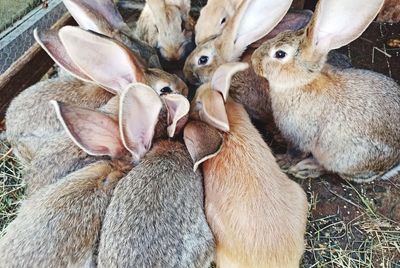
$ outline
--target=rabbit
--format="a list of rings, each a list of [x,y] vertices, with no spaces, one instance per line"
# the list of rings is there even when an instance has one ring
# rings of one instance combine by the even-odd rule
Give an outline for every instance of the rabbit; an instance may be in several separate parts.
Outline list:
[[[195,40],[196,46],[204,42],[209,39],[220,35],[227,24],[234,16],[235,12],[243,1],[244,0],[228,0],[222,1],[212,0],[208,0],[206,5],[201,9],[200,14],[195,26]],[[304,5],[304,0],[296,0],[292,2],[291,8],[299,9],[303,9]]]
[[[248,67],[248,63],[228,63],[220,66],[213,75],[212,81],[201,86],[192,102],[191,115],[192,121],[187,124],[184,130],[184,141],[193,159],[195,170],[201,163],[204,177],[205,193],[205,206],[206,216],[214,235],[216,243],[216,265],[221,268],[228,267],[299,267],[299,263],[304,250],[304,236],[306,228],[308,206],[306,195],[300,186],[288,178],[280,169],[269,148],[251,122],[249,117],[241,104],[235,102],[228,97],[229,86],[232,74]],[[210,151],[208,147],[215,148],[215,144],[220,145],[220,149]]]
[[[66,26],[58,33],[54,31],[44,32],[36,31],[35,37],[58,64],[81,80],[70,77],[64,77],[40,82],[22,92],[11,103],[6,113],[7,139],[15,149],[18,158],[29,164],[45,141],[56,133],[62,130],[61,126],[48,102],[53,99],[59,101],[80,106],[84,108],[97,108],[104,104],[122,88],[130,83],[140,81],[150,85],[160,94],[175,93],[181,93],[187,95],[188,89],[185,83],[179,78],[159,69],[151,68],[145,68],[139,57],[120,42],[91,33],[76,27]],[[69,50],[68,53],[58,34],[63,36]]]
[[[137,90],[124,90],[125,94],[133,95],[128,100],[137,99],[134,104],[129,102],[121,104],[121,124],[124,125],[124,114],[130,114],[146,124],[130,129],[129,134],[143,136],[142,145],[148,152],[138,165],[123,178],[115,189],[114,194],[105,217],[99,244],[98,267],[210,267],[214,252],[214,240],[210,229],[206,221],[203,206],[203,185],[201,173],[192,171],[192,162],[184,144],[177,140],[171,140],[166,136],[172,137],[181,130],[187,119],[187,114],[189,110],[189,103],[183,96],[172,94],[161,97],[165,104],[161,112],[159,108],[162,104],[159,96],[148,86],[137,84]],[[172,124],[167,128],[167,119],[172,120]],[[159,116],[148,120],[149,114]],[[143,96],[143,91],[147,91],[148,96]],[[153,145],[147,146],[154,139]]]
[[[39,189],[56,182],[72,172],[102,159],[98,154],[88,150],[86,147],[80,145],[81,138],[77,138],[73,130],[79,128],[89,129],[91,133],[85,134],[84,132],[85,137],[96,137],[101,143],[106,136],[96,132],[96,122],[101,122],[106,123],[111,126],[110,131],[106,132],[107,129],[101,131],[108,134],[112,137],[119,136],[117,125],[118,120],[119,98],[115,96],[105,105],[96,110],[83,108],[52,100],[49,105],[53,107],[53,112],[57,117],[63,130],[46,139],[36,156],[26,168],[23,178],[27,186],[26,195],[30,196]],[[67,127],[69,126],[75,126],[75,128]]]
[[[191,54],[187,58],[183,69],[186,80],[192,84],[196,85],[200,85],[209,81],[214,71],[222,64],[227,62],[238,61],[247,47],[269,33],[280,21],[288,10],[292,1],[290,0],[275,0],[271,1],[257,0],[243,0],[235,14],[234,19],[228,21],[221,35],[199,44]]]
[[[208,0],[206,5],[201,9],[200,14],[195,26],[195,42],[197,46],[210,38],[220,35],[227,24],[227,22],[231,20],[235,12],[243,0]]]
[[[162,64],[166,62],[178,62],[184,60],[189,53],[194,49],[193,35],[194,23],[193,19],[189,16],[190,6],[190,0],[146,0],[146,3],[139,18],[135,31],[136,36],[140,39],[146,42],[157,49],[161,57],[160,59]]]
[[[59,170],[65,170],[69,165],[71,173],[39,189],[23,201],[16,218],[6,229],[6,235],[0,239],[0,262],[3,267],[95,267],[97,248],[102,222],[115,187],[121,178],[132,168],[133,164],[139,160],[142,155],[132,145],[138,140],[130,140],[131,136],[126,136],[124,129],[131,129],[133,124],[138,124],[125,117],[125,125],[120,125],[111,117],[101,113],[54,102],[57,109],[57,113],[71,139],[90,156],[82,157],[69,147],[61,147],[68,152],[54,156],[57,159],[50,159],[49,163],[58,162],[59,167],[52,165]],[[36,181],[42,183],[50,178],[39,178],[49,175],[45,171],[36,173]],[[96,158],[96,161],[88,162],[89,158]],[[60,140],[60,144],[68,143]]]
[[[383,7],[379,13],[377,20],[379,22],[398,23],[400,22],[400,4],[398,0],[385,0],[384,6]]]
[[[400,88],[395,81],[383,75],[370,71],[358,69],[338,69],[325,63],[327,52],[347,44],[360,36],[377,14],[384,0],[372,0],[366,5],[361,1],[333,1],[320,0],[310,23],[306,29],[282,33],[258,48],[253,54],[252,63],[256,73],[268,80],[270,86],[269,91],[274,118],[284,137],[305,153],[310,153],[314,156],[291,167],[291,172],[298,177],[319,177],[324,170],[338,174],[343,178],[359,182],[369,182],[379,177],[388,178],[399,170],[400,150]]]
[[[9,267],[94,267],[96,260],[94,256],[102,221],[112,194],[113,189],[118,181],[124,174],[117,165],[108,161],[99,161],[73,173],[56,183],[40,190],[29,198],[23,201],[16,219],[5,229],[6,235],[0,239],[0,262],[4,268]]]
[[[63,0],[63,2],[71,14],[81,27],[87,30],[91,30],[98,33],[111,37],[123,42],[128,47],[142,58],[148,68],[155,68],[162,69],[157,53],[154,47],[151,46],[145,42],[135,37],[131,29],[124,21],[121,15],[112,0]]]

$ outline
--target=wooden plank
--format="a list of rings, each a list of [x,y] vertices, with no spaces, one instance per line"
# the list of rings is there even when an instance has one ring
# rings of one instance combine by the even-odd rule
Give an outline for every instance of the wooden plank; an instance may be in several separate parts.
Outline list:
[[[46,53],[36,42],[26,53],[15,62],[13,64],[7,71],[0,76],[0,118],[4,117],[7,108],[11,100],[19,93],[23,90],[39,81],[54,63],[50,57]],[[74,21],[71,16],[67,12],[52,28],[58,29],[67,24],[74,24]]]

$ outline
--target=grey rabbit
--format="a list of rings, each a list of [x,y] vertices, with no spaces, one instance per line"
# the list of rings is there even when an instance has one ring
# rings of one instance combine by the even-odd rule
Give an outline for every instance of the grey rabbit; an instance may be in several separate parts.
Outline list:
[[[129,90],[125,93],[135,95],[138,100],[135,106],[127,102],[121,108],[122,114],[129,113],[136,115],[141,122],[147,122],[146,125],[131,130],[130,133],[145,133],[141,146],[149,149],[152,138],[155,143],[139,164],[122,179],[116,188],[105,218],[100,239],[98,267],[209,267],[214,255],[214,242],[212,234],[205,217],[204,209],[203,183],[201,173],[193,171],[191,158],[183,143],[176,140],[169,140],[166,134],[166,123],[172,118],[174,123],[167,128],[170,137],[180,132],[186,120],[190,105],[184,97],[174,94],[162,96],[165,106],[162,110],[160,98],[150,87],[138,85],[136,90]],[[159,118],[148,119],[149,115],[160,114]],[[149,96],[142,96],[146,89]],[[137,107],[130,109],[126,107]],[[131,100],[134,98],[125,98]]]
[[[126,148],[123,144],[132,144],[136,141],[129,141],[130,137],[124,137],[117,122],[103,113],[56,103],[55,105],[69,136],[75,143],[89,154],[94,156],[98,159],[90,164],[84,162],[84,159],[75,161],[81,168],[67,175],[61,179],[36,191],[23,202],[14,221],[7,227],[5,236],[0,239],[0,262],[3,267],[94,267],[96,262],[96,255],[102,222],[112,195],[114,188],[118,182],[132,167],[137,155],[131,155],[128,151],[134,151],[134,148]],[[68,156],[64,154],[59,160],[59,165],[69,165]],[[42,175],[39,171],[36,175],[39,181],[47,181]],[[130,127],[130,121],[125,125],[120,127]]]

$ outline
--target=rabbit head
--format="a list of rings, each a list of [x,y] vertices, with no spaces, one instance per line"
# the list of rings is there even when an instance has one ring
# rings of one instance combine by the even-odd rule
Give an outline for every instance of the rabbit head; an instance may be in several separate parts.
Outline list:
[[[188,89],[185,83],[177,76],[155,68],[147,68],[138,55],[120,42],[105,36],[84,30],[78,27],[66,26],[58,31],[58,35],[56,31],[41,32],[35,31],[35,35],[37,40],[53,59],[62,67],[76,77],[81,80],[97,84],[114,94],[119,93],[129,84],[137,82],[142,82],[147,84],[160,94],[176,93],[187,95]]]
[[[209,81],[212,74],[218,66],[226,62],[230,62],[237,61],[245,50],[247,46],[258,40],[270,32],[279,22],[284,16],[291,4],[291,0],[279,1],[248,0],[242,2],[233,19],[228,22],[222,34],[214,38],[205,41],[198,46],[188,57],[185,63],[184,70],[185,77],[190,83],[198,85]]]
[[[157,49],[160,55],[162,60],[169,61],[179,61],[183,59],[192,51],[194,46],[192,38],[193,34],[193,21],[189,14],[190,8],[190,0],[147,0],[146,5],[139,19],[137,31],[146,31],[147,38],[141,38]],[[146,30],[142,29],[142,23]],[[141,37],[142,33],[137,35]]]
[[[343,46],[358,38],[376,16],[383,4],[383,0],[377,0],[371,1],[364,5],[364,2],[358,1],[347,2],[345,1],[336,1],[332,2],[322,0],[318,4],[311,20],[306,29],[284,32],[260,46],[254,53],[252,57],[253,67],[258,74],[268,79],[271,86],[281,87],[284,85],[290,87],[297,87],[305,85],[315,79],[326,63],[327,55],[329,51]]]
[[[200,14],[195,26],[195,42],[197,46],[202,43],[211,37],[214,37],[220,35],[227,24],[233,17],[236,10],[242,2],[244,0],[226,0],[222,1],[218,0],[209,0],[205,6],[201,9]]]
[[[129,27],[124,21],[112,0],[62,0],[70,13],[83,29],[90,30],[118,40],[122,42],[135,52],[141,56],[149,67],[156,68],[161,68],[161,65],[155,49],[149,45],[135,37]]]
[[[179,94],[171,94],[160,96],[151,88],[145,84],[136,83],[126,88],[122,93],[120,99],[120,111],[119,122],[122,133],[122,141],[128,149],[133,155],[138,155],[140,159],[144,154],[150,150],[153,140],[164,139],[169,137],[171,138],[180,133],[187,121],[190,105],[187,99],[183,96]]]

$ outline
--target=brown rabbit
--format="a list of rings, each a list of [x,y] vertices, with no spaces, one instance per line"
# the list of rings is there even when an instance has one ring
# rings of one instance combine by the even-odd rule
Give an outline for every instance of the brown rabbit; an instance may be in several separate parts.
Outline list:
[[[96,253],[103,219],[114,189],[119,180],[132,166],[132,158],[123,145],[135,143],[120,130],[118,123],[111,118],[101,113],[55,103],[59,116],[71,139],[90,156],[79,155],[72,148],[65,146],[59,148],[66,150],[55,155],[55,160],[47,155],[48,164],[57,170],[65,172],[69,168],[70,174],[62,178],[52,181],[53,183],[38,190],[23,202],[16,219],[6,228],[6,234],[0,241],[0,262],[3,267],[94,267],[96,262]],[[45,170],[36,173],[37,178],[31,182],[49,182],[49,178],[44,178],[40,176],[48,176]],[[131,128],[131,120],[126,120],[126,124],[120,127]],[[67,144],[61,138],[58,144]],[[135,152],[135,148],[128,147],[129,151]],[[105,155],[113,159],[106,161]],[[90,163],[89,158],[98,160]],[[53,174],[57,171],[50,170],[49,174]],[[132,157],[136,161],[136,155]]]
[[[232,74],[249,66],[244,63],[232,63],[221,65],[214,74],[211,82],[200,87],[194,100],[192,110],[193,116],[199,118],[208,124],[200,122],[189,122],[184,131],[184,138],[188,149],[194,160],[196,169],[199,164],[203,162],[206,216],[216,240],[216,261],[217,267],[299,267],[299,263],[304,250],[304,238],[307,216],[307,200],[304,192],[299,185],[289,179],[280,169],[270,150],[252,124],[246,112],[241,105],[229,99],[224,104],[224,98],[228,96],[229,85]],[[213,155],[207,154],[206,149],[221,143],[223,139],[223,143],[219,152]],[[217,130],[224,132],[221,137]]]
[[[195,50],[189,55],[185,62],[184,71],[185,78],[192,84],[197,85],[210,81],[212,74],[221,64],[229,62],[238,61],[248,46],[257,41],[269,33],[282,19],[289,8],[292,0],[275,0],[271,1],[257,0],[244,0],[240,5],[232,20],[228,22],[221,35],[214,38],[210,38],[197,46]]]
[[[194,22],[189,14],[190,8],[190,0],[146,0],[146,3],[140,16],[137,25],[135,33],[139,39],[143,40],[158,50],[161,56],[161,60],[170,61],[178,61],[186,58],[186,57],[194,48],[193,36]]]
[[[88,108],[97,108],[106,103],[113,95],[102,88],[106,88],[114,94],[130,83],[140,81],[150,85],[161,94],[177,92],[187,94],[188,90],[184,82],[176,76],[158,69],[144,68],[139,57],[119,42],[83,30],[76,27],[69,26],[60,31],[69,50],[67,52],[57,33],[52,31],[45,33],[36,32],[36,38],[55,60],[68,71],[84,81],[92,81],[92,83],[83,82],[70,77],[65,77],[41,82],[25,90],[12,101],[6,115],[7,129],[7,137],[14,148],[20,159],[30,162],[44,142],[62,129],[48,102],[52,99]]]
[[[342,177],[361,182],[370,181],[382,175],[400,163],[400,87],[391,79],[380,74],[369,71],[349,68],[342,70],[326,64],[326,56],[329,51],[347,44],[357,38],[375,17],[382,5],[384,0],[370,0],[367,5],[362,1],[331,1],[321,0],[308,27],[304,30],[284,32],[262,45],[252,56],[253,66],[257,73],[268,79],[270,86],[270,95],[275,120],[285,138],[305,152],[311,152],[315,158],[303,161],[291,168],[291,172],[301,177],[320,176],[321,166],[328,171],[337,173]],[[387,178],[396,173],[396,168],[382,177]]]
[[[382,22],[395,23],[399,23],[400,21],[400,2],[397,0],[385,0],[385,2],[378,16],[377,21]]]
[[[214,240],[210,229],[206,221],[203,208],[204,204],[202,175],[198,172],[193,171],[191,158],[184,145],[181,141],[167,139],[180,131],[186,122],[189,109],[189,102],[181,95],[173,94],[162,96],[165,106],[160,112],[162,104],[159,96],[149,87],[138,84],[136,90],[127,89],[122,96],[126,101],[121,104],[121,117],[120,124],[124,125],[126,120],[123,115],[132,116],[144,124],[136,124],[130,129],[126,129],[127,136],[132,135],[131,140],[139,140],[133,137],[143,138],[135,146],[149,151],[139,164],[122,179],[116,188],[105,218],[100,239],[98,267],[210,267],[214,254]],[[155,144],[150,146],[153,139]]]
[[[233,19],[236,11],[243,0],[208,0],[206,5],[201,9],[200,14],[195,26],[195,40],[197,45],[202,43],[209,39],[217,36],[221,34],[223,30],[229,21]],[[290,8],[299,9],[303,9],[304,5],[304,0],[294,0]]]

